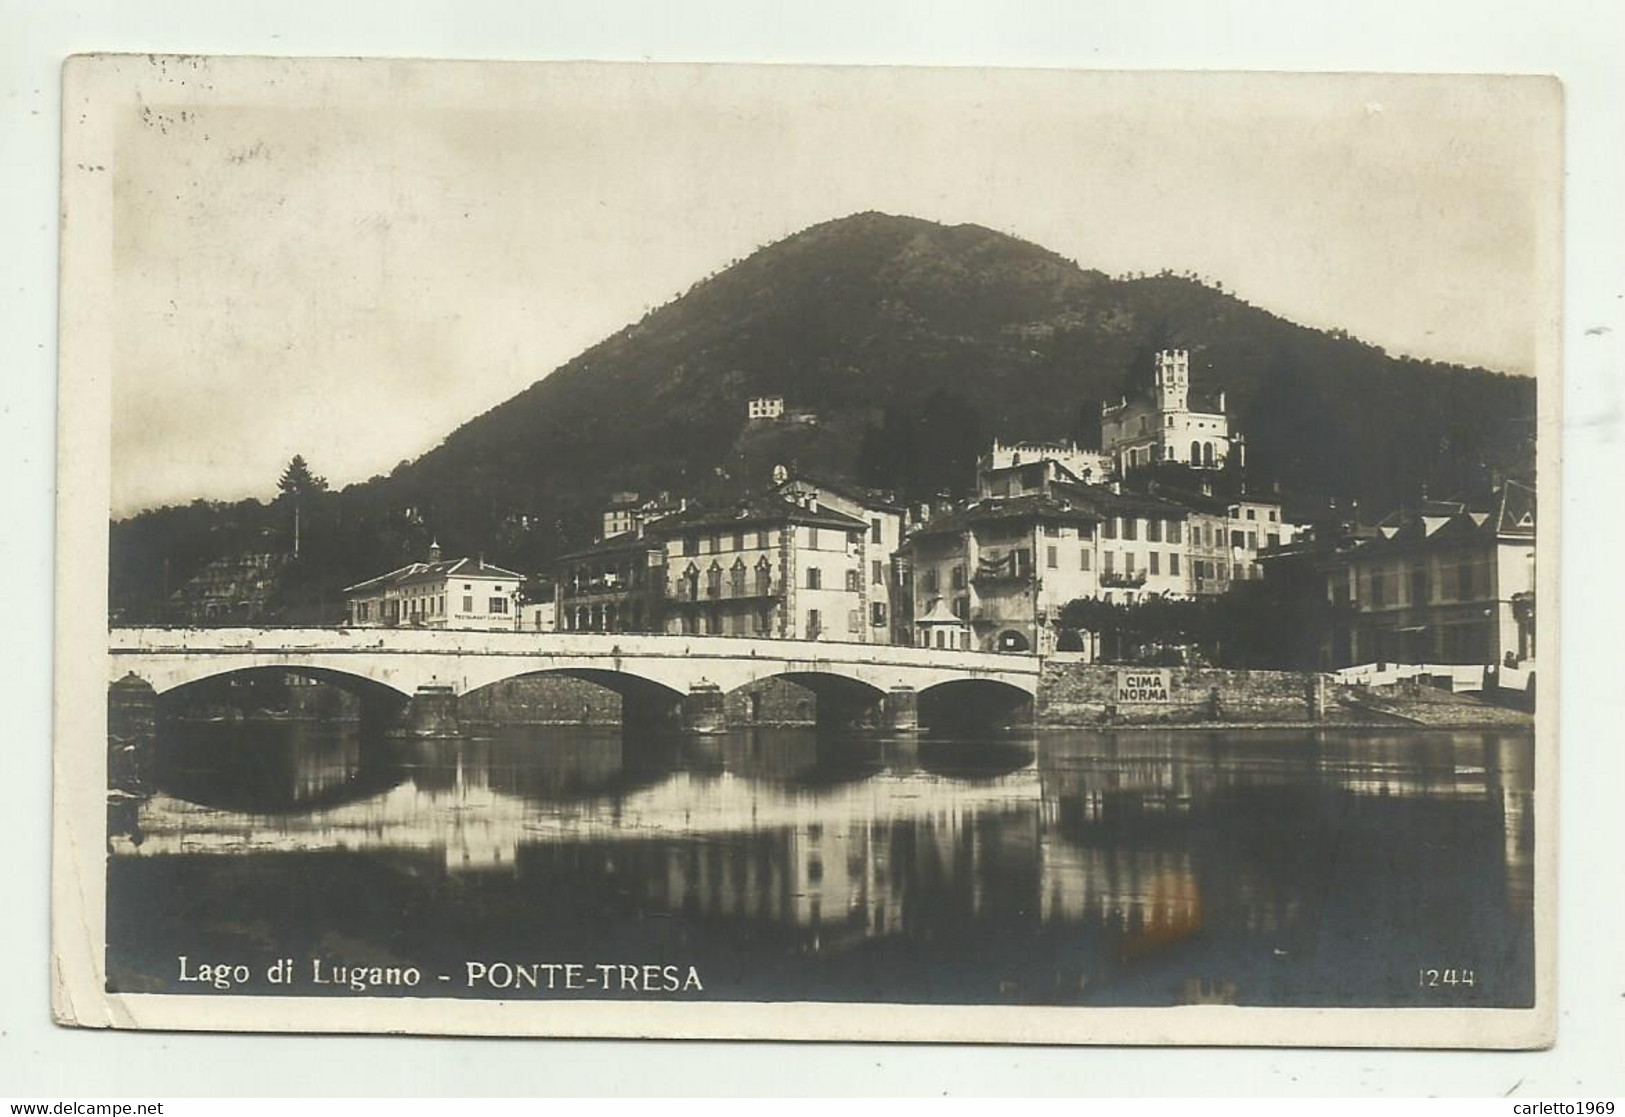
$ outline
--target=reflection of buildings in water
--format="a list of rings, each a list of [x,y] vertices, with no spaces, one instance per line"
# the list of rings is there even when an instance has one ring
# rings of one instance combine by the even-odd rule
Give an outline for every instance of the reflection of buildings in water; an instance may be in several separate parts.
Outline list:
[[[1187,850],[1138,850],[1081,848],[1051,835],[1041,841],[1041,921],[1109,925],[1143,936],[1147,944],[1170,941],[1187,936],[1202,927],[1202,902],[1192,854]]]
[[[156,777],[160,788],[202,803],[249,811],[280,812],[344,798],[349,789],[358,797],[376,793],[386,777],[375,757],[367,757],[357,733],[303,723],[248,725],[178,723],[168,727],[159,747]],[[379,777],[363,781],[363,774]]]
[[[204,807],[162,795],[140,809],[144,845],[120,848],[123,854],[439,850],[447,871],[572,872],[571,864],[519,851],[602,846],[608,868],[633,873],[632,888],[675,910],[738,918],[757,918],[819,932],[870,937],[902,928],[904,890],[893,864],[900,826],[910,830],[909,855],[951,863],[974,817],[1029,809],[1038,797],[1035,770],[966,785],[917,772],[871,774],[879,764],[868,752],[836,752],[810,734],[773,741],[725,741],[720,771],[671,773],[654,761],[629,770],[619,737],[587,732],[529,740],[403,742],[392,754],[406,781],[368,800],[278,817]],[[326,762],[312,756],[312,771]]]
[[[1532,742],[1527,734],[1496,732],[1414,732],[1394,733],[1317,733],[1304,738],[1254,738],[1239,748],[1222,734],[1136,732],[1080,738],[1085,750],[1070,742],[1044,752],[1041,818],[1047,830],[1057,828],[1080,840],[1092,829],[1176,819],[1213,808],[1227,810],[1218,798],[1226,792],[1274,787],[1307,790],[1317,784],[1365,800],[1419,800],[1492,807],[1499,818],[1504,836],[1503,864],[1508,902],[1515,910],[1527,910],[1532,900]],[[1247,924],[1266,928],[1281,912],[1278,905],[1257,906],[1245,896]],[[1170,838],[1159,830],[1146,830],[1144,840]]]

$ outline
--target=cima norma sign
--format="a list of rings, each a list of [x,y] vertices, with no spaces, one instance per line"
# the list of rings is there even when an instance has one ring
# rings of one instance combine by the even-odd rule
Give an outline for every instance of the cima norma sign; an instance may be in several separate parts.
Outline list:
[[[1138,669],[1117,671],[1116,699],[1117,703],[1169,703],[1170,673],[1167,669],[1157,670]]]

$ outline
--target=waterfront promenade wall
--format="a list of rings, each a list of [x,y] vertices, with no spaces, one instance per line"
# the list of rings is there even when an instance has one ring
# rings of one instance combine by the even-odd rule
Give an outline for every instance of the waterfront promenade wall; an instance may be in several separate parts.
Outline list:
[[[1235,724],[1301,723],[1322,720],[1326,713],[1327,677],[1311,672],[1244,670],[1190,667],[1142,668],[1075,662],[1059,656],[1045,660],[1037,694],[1034,718],[1040,726],[1080,726],[1221,722]],[[1124,687],[1125,678],[1147,677],[1157,685]]]

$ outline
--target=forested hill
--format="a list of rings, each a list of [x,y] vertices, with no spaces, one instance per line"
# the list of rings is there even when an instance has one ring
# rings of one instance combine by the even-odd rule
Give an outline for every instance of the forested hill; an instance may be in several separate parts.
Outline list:
[[[343,575],[373,572],[434,533],[449,551],[489,551],[495,561],[535,570],[551,553],[589,538],[601,497],[617,489],[698,493],[761,482],[773,462],[784,460],[918,496],[963,489],[977,450],[993,437],[1093,437],[1098,404],[1147,374],[1157,347],[1189,348],[1195,392],[1227,391],[1229,408],[1248,440],[1249,472],[1260,481],[1283,480],[1307,499],[1339,497],[1382,507],[1413,496],[1425,485],[1434,495],[1481,486],[1492,470],[1527,473],[1532,467],[1534,381],[1389,355],[1355,339],[1290,323],[1191,276],[1107,277],[1036,245],[980,227],[868,213],[816,225],[737,262],[456,430],[424,457],[330,498],[344,525]],[[782,395],[791,409],[817,412],[818,424],[746,429],[746,401],[756,395]],[[258,518],[249,506],[236,506],[233,537]],[[321,446],[304,450],[319,468]]]

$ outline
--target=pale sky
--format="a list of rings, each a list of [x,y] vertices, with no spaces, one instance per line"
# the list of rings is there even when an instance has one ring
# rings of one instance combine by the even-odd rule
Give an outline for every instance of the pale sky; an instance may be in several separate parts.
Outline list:
[[[870,209],[1011,232],[1104,272],[1194,270],[1275,314],[1310,325],[1343,328],[1390,351],[1526,374],[1544,371],[1536,342],[1556,263],[1557,87],[1538,79],[1165,76],[1016,71],[129,60],[127,98],[107,106],[113,153],[113,513],[171,502],[272,495],[282,464],[300,452],[337,487],[389,470],[736,257],[818,222]]]

